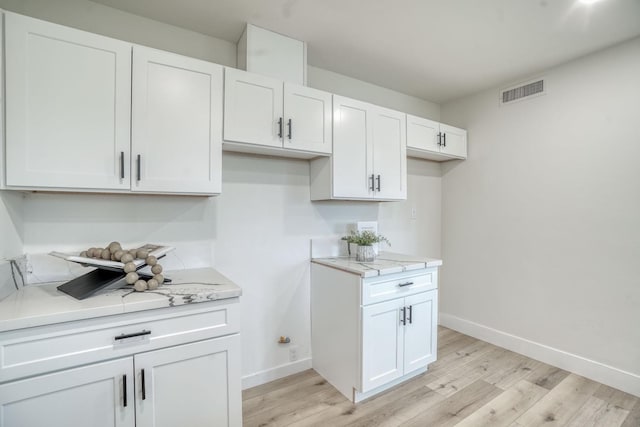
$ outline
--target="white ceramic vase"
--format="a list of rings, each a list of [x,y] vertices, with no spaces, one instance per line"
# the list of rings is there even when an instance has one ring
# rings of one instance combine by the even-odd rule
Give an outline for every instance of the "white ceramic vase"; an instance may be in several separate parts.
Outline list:
[[[369,245],[368,246],[364,246],[358,245],[356,253],[356,261],[361,262],[373,262],[375,259],[375,252],[373,246]]]

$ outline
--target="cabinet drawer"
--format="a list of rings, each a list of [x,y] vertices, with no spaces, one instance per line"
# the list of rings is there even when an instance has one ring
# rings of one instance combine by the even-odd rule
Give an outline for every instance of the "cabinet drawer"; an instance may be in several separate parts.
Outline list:
[[[111,359],[151,350],[230,334],[239,332],[239,307],[235,298],[235,302],[221,304],[220,301],[195,305],[155,310],[142,314],[141,312],[47,326],[7,332],[0,335],[0,382],[7,381],[102,360]]]
[[[362,300],[361,304],[366,305],[415,294],[437,288],[437,268],[426,269],[400,273],[363,280]]]

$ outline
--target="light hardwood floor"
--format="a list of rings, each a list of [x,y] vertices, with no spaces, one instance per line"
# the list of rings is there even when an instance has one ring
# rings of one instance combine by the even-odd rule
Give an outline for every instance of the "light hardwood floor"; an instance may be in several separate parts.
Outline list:
[[[432,427],[449,426],[526,427],[530,426],[609,427],[640,427],[640,399],[623,392],[443,327],[439,327],[438,361],[430,365],[428,372],[355,406],[314,371],[310,370],[243,391],[243,414],[245,426],[411,426]]]

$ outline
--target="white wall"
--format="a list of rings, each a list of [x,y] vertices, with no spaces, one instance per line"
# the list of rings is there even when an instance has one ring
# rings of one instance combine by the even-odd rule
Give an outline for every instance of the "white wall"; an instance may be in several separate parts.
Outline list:
[[[235,44],[205,35],[148,19],[86,0],[0,0],[0,8],[33,17],[103,35],[151,47],[181,54],[230,66],[235,66],[236,60]]]
[[[441,321],[548,360],[640,395],[640,161],[640,38],[544,72],[549,94],[508,106],[498,107],[498,87],[442,106],[442,120],[469,129],[469,158],[466,162],[451,163],[443,167],[443,257],[445,261],[441,277]]]
[[[438,121],[440,118],[440,105],[438,104],[362,81],[330,71],[309,65],[307,72],[308,86],[327,91],[340,95],[368,102],[422,117]]]
[[[242,305],[243,369],[246,385],[256,384],[289,371],[288,350],[275,342],[280,335],[288,335],[299,348],[298,356],[302,362],[292,368],[299,369],[309,365],[310,350],[309,277],[309,244],[312,237],[346,234],[347,225],[359,220],[380,220],[379,231],[387,235],[395,250],[438,257],[440,253],[440,164],[409,159],[408,198],[406,202],[375,203],[359,202],[311,202],[309,191],[309,165],[307,161],[224,153],[222,195],[214,198],[125,195],[105,195],[28,193],[16,199],[8,190],[0,194],[21,203],[22,223],[7,228],[24,242],[24,251],[32,255],[55,250],[76,250],[117,240],[127,244],[153,242],[174,245],[177,249],[166,261],[172,267],[211,265],[243,287]],[[89,29],[114,37],[228,64],[229,46],[224,42],[81,0],[0,0],[1,7],[71,26]],[[355,97],[362,95],[385,106],[437,118],[440,112],[437,105],[333,73],[317,70],[313,82],[324,89]],[[31,279],[36,282],[79,273],[58,259],[34,255],[32,259],[34,269]],[[11,208],[0,206],[0,217],[9,215]],[[190,40],[196,40],[199,48],[193,51]],[[416,208],[417,218],[411,219],[411,208]]]
[[[15,290],[16,281],[15,283],[8,260],[12,259],[19,256],[23,253],[23,244],[22,239],[24,227],[23,220],[23,198],[21,193],[0,191],[0,300]]]
[[[409,199],[405,202],[392,203],[358,202],[311,202],[309,191],[309,165],[307,161],[271,158],[224,152],[222,195],[214,198],[30,193],[24,199],[24,248],[27,253],[36,254],[58,249],[79,249],[116,240],[124,242],[154,242],[175,245],[179,265],[193,267],[205,265],[207,256],[211,265],[243,287],[242,305],[243,371],[248,386],[287,372],[286,368],[273,370],[289,363],[288,349],[275,343],[279,335],[288,335],[299,348],[300,368],[307,366],[310,355],[309,270],[309,241],[313,237],[347,234],[347,226],[358,220],[380,220],[380,232],[387,235],[396,251],[422,254],[437,257],[440,250],[440,189],[439,164],[410,160]],[[48,275],[54,269],[65,274],[64,262],[52,258],[46,268]],[[49,280],[37,265],[34,280]],[[409,219],[414,205],[418,214],[415,220]]]

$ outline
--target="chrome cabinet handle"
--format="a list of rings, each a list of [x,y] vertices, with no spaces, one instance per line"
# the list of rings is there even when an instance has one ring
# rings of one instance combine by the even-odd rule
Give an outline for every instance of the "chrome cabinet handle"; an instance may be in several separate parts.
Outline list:
[[[122,376],[123,384],[123,406],[126,407],[127,407],[127,387],[126,374]]]
[[[381,175],[377,175],[377,191],[380,192],[381,190]]]
[[[146,398],[146,386],[145,375],[145,371],[143,368],[141,371],[141,379],[142,387],[141,385],[142,396],[142,400],[145,400]]]
[[[408,320],[409,323],[412,324],[412,305],[411,305],[407,308],[409,309]]]
[[[446,133],[443,133],[443,144],[445,148],[446,146]]]
[[[137,156],[137,181],[140,181],[141,179],[141,156],[139,153]]]
[[[288,122],[288,139],[291,140],[292,138],[292,119],[289,119]]]
[[[281,138],[282,138],[283,130],[283,119],[281,116],[278,121],[278,129],[279,129],[278,133],[278,137]]]
[[[375,187],[374,185],[375,177],[373,173],[369,178],[371,182],[370,191],[375,191]]]
[[[399,310],[402,312],[402,316],[400,322],[403,326],[406,325],[406,307],[403,307]]]
[[[123,179],[125,178],[124,165],[124,153],[125,152],[121,151],[120,156],[120,178]]]
[[[437,145],[440,146],[442,145],[442,133],[439,132],[437,135],[438,140]]]

